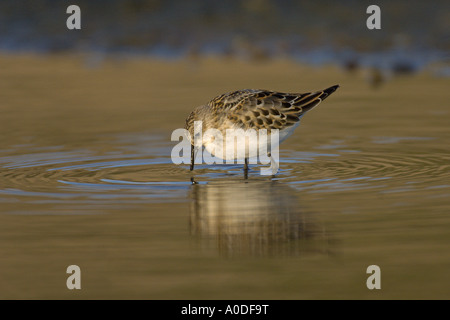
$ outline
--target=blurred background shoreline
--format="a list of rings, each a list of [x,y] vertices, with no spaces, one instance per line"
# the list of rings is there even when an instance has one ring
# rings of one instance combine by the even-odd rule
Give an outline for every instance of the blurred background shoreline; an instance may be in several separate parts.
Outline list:
[[[287,58],[299,63],[318,66],[329,64],[335,64],[351,70],[361,67],[378,69],[385,73],[411,73],[429,68],[436,76],[450,76],[449,58],[450,44],[450,6],[448,1],[417,2],[412,5],[407,1],[377,1],[381,9],[381,30],[368,30],[366,26],[366,9],[371,3],[364,1],[279,1],[267,0],[231,1],[131,0],[93,1],[79,0],[73,3],[66,1],[34,0],[30,1],[1,1],[0,6],[0,53],[32,52],[44,54],[74,52],[91,54],[91,64],[101,61],[105,55],[138,56],[168,59],[196,59],[206,56],[216,56],[247,61],[267,61],[280,58]],[[81,30],[68,30],[66,26],[66,9],[71,3],[81,7]]]

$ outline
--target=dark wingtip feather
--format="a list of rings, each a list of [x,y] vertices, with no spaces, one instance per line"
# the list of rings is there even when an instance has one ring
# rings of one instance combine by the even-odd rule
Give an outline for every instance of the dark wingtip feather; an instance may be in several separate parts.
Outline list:
[[[332,86],[324,90],[324,92],[328,93],[329,94],[330,94],[337,90],[340,86],[339,85],[336,85]]]
[[[323,99],[327,97],[337,90],[340,86],[339,85],[335,85],[333,86],[332,86],[322,91],[327,94],[325,95],[327,96],[323,97],[321,98]]]

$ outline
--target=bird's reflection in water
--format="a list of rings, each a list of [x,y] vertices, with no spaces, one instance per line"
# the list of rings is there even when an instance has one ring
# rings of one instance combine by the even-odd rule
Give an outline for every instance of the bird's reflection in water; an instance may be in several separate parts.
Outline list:
[[[190,213],[190,225],[191,233],[199,238],[201,244],[209,246],[213,244],[223,256],[298,256],[310,252],[330,253],[329,238],[323,227],[314,220],[314,213],[305,212],[300,205],[295,189],[275,181],[242,181],[202,184],[193,184],[191,192],[192,201]]]

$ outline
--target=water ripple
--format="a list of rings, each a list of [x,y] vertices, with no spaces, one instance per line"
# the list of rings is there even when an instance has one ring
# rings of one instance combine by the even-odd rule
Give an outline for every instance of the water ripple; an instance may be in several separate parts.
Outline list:
[[[188,165],[174,165],[170,158],[170,142],[165,142],[162,137],[140,138],[132,135],[118,140],[115,151],[99,154],[91,150],[65,150],[60,146],[35,148],[28,146],[23,150],[16,148],[13,155],[6,152],[0,159],[0,202],[6,203],[15,202],[19,196],[21,202],[38,203],[52,203],[79,200],[81,205],[87,201],[102,201],[106,199],[131,203],[150,202],[169,202],[186,201],[186,195],[191,185],[191,174],[200,184],[225,179],[243,179],[242,165],[198,165],[193,173],[190,174]],[[325,149],[333,149],[335,153],[329,153],[283,150],[281,156],[279,174],[274,178],[259,175],[259,165],[252,165],[250,172],[250,180],[276,180],[292,186],[295,190],[313,193],[325,193],[348,192],[352,190],[371,190],[376,193],[387,194],[414,192],[421,190],[440,192],[446,192],[448,188],[450,161],[449,155],[445,153],[365,152],[358,150],[340,150],[329,143]],[[351,144],[339,139],[339,145],[345,144],[348,149]],[[154,149],[148,148],[149,142],[159,146]]]

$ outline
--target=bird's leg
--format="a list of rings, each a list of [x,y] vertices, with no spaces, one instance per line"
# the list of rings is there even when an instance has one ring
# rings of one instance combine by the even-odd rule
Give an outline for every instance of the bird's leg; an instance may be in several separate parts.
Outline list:
[[[191,158],[190,171],[193,171],[194,167],[195,153],[194,151],[195,149],[193,144],[191,144]]]
[[[244,164],[244,178],[247,179],[248,177],[248,159],[246,156]]]

